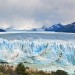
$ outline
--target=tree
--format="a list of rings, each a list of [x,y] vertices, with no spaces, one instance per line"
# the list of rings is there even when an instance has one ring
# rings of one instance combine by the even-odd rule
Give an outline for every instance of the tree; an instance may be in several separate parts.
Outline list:
[[[24,63],[20,63],[17,65],[16,72],[17,74],[20,75],[27,75],[26,70],[26,69],[23,64]]]
[[[57,70],[55,73],[55,75],[68,75],[68,73],[62,70]]]

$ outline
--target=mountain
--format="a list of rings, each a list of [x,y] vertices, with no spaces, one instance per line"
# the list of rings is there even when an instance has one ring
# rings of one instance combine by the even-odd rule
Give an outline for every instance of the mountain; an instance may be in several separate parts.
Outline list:
[[[47,27],[48,26],[44,25],[40,28],[33,28],[30,30],[20,30],[13,28],[1,29],[0,28],[0,32],[18,32],[31,31],[47,31],[60,32],[64,32],[75,33],[75,22],[73,22],[73,23],[65,25],[60,24],[62,23],[55,24],[51,26]]]
[[[73,23],[65,25],[63,30],[61,31],[66,32],[70,32],[75,33],[75,22],[73,22]]]
[[[59,24],[52,25],[54,26],[46,27],[46,25],[42,26],[41,28],[33,28],[32,31],[53,31],[57,32],[61,31],[64,27],[62,24],[58,23]]]
[[[31,31],[45,31],[46,28],[48,28],[44,25],[40,28],[32,28]]]
[[[0,32],[5,32],[5,30],[1,29],[0,28]]]
[[[53,25],[49,27],[43,26],[40,28],[35,28],[31,30],[34,31],[48,31],[61,32],[68,32],[75,33],[75,22],[73,22],[73,23],[65,25],[63,25],[60,23]]]
[[[50,27],[45,29],[45,31],[52,31],[59,32],[65,27],[63,25],[59,23],[60,24],[56,24]]]
[[[73,23],[65,25],[60,24],[60,23],[52,26],[48,28],[45,29],[45,31],[49,31],[62,32],[70,32],[75,33],[75,22],[73,22]]]

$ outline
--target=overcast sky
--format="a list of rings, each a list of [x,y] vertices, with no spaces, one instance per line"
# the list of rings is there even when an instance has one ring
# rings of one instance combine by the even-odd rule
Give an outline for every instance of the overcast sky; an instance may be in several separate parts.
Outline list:
[[[19,29],[28,29],[42,26],[43,25],[47,25],[47,26],[59,23],[66,24],[70,23],[75,21],[75,0],[0,0],[0,28],[6,28],[11,27]]]

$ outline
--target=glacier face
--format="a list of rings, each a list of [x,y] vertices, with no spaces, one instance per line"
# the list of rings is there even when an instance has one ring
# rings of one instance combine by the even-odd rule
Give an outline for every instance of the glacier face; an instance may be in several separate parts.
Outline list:
[[[75,65],[75,41],[69,41],[61,40],[57,40],[41,39],[34,39],[36,40],[32,39],[27,39],[19,40],[13,39],[15,40],[9,40],[1,38],[0,39],[0,62],[16,63],[21,62],[29,63],[40,64],[51,64],[64,65],[62,66],[69,65]]]

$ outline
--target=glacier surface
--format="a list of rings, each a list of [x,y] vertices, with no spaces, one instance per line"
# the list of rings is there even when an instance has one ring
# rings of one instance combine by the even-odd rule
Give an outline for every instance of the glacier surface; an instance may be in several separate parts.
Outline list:
[[[0,38],[0,62],[16,63],[22,62],[26,63],[39,64],[55,64],[65,66],[71,66],[75,65],[75,41],[70,41],[60,40],[40,39],[30,39],[16,40],[18,39],[11,40]]]

